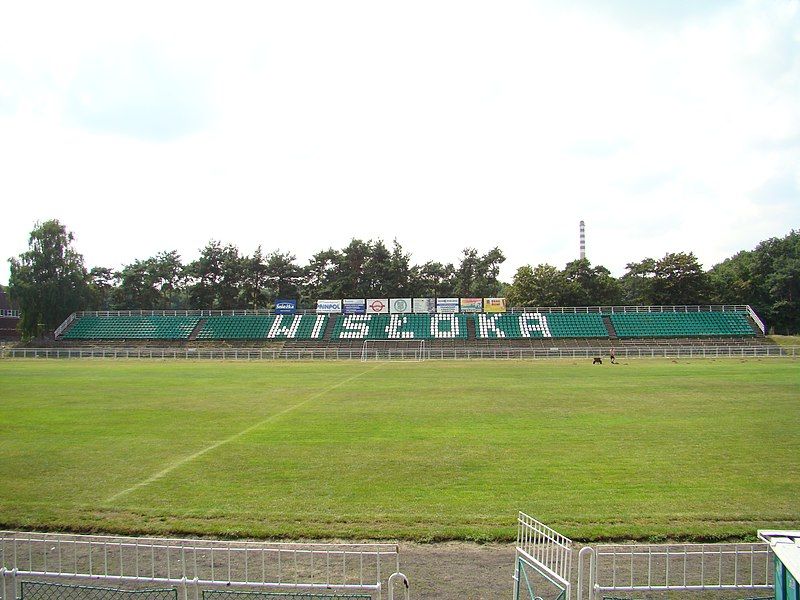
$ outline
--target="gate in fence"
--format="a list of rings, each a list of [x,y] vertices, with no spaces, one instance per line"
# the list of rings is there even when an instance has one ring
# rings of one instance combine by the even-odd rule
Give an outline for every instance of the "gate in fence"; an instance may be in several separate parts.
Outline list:
[[[570,573],[572,565],[572,541],[539,521],[523,513],[519,513],[514,580],[514,600],[533,600],[537,598],[555,598],[555,600],[570,600]]]
[[[770,599],[774,597],[773,559],[767,543],[671,544],[641,544],[584,546],[578,553],[575,586],[571,586],[573,541],[521,512],[518,518],[514,600],[525,600],[553,597],[553,589],[557,600],[570,600],[571,593],[575,592],[578,600],[601,600],[609,598],[654,596],[661,593],[700,592],[726,592],[728,597]],[[534,577],[550,586],[543,589],[533,584]]]
[[[405,599],[409,597],[408,579],[400,572],[398,548],[392,544],[270,544],[259,542],[73,535],[9,532],[0,532],[0,592],[3,600],[54,600],[61,597],[70,600],[233,600],[234,596],[208,596],[210,590],[223,589],[229,592],[252,592],[258,596],[236,596],[237,600],[264,600],[268,598],[362,598],[381,599],[385,590],[390,600],[394,599],[395,585],[401,583]],[[86,584],[115,585],[130,589],[91,588]],[[140,590],[142,586],[165,588]]]

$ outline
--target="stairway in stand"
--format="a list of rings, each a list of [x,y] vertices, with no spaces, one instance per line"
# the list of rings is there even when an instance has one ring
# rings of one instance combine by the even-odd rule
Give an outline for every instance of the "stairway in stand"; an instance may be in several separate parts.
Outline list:
[[[612,340],[616,340],[618,337],[616,331],[612,322],[609,316],[605,315],[602,318],[605,326],[608,332],[609,338]]]

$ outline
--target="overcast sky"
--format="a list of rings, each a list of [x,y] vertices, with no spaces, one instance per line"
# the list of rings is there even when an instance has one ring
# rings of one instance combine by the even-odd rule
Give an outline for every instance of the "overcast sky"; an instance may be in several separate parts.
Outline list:
[[[626,262],[673,251],[694,251],[706,268],[738,251],[800,227],[800,3],[796,0],[761,1],[661,0],[352,2],[348,1],[220,3],[205,9],[199,3],[9,2],[0,3],[0,283],[8,283],[8,257],[24,252],[34,222],[58,217],[72,232],[88,266],[119,266],[174,248],[189,262],[210,238],[234,243],[246,254],[257,248],[291,250],[303,265],[317,249],[345,246],[351,238],[399,240],[418,264],[431,259],[456,262],[463,247],[501,247],[508,259],[500,276],[509,281],[519,265],[548,262],[559,267],[578,256],[578,221],[586,220],[588,258],[621,276]]]

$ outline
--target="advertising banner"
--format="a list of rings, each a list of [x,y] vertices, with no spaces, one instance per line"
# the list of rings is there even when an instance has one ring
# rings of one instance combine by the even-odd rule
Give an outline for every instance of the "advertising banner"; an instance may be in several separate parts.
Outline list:
[[[413,298],[413,313],[436,313],[436,303],[435,298]]]
[[[275,313],[281,315],[288,315],[295,314],[296,310],[296,299],[277,299],[275,303]]]
[[[384,298],[384,299],[367,298],[366,303],[366,314],[384,314],[389,313],[389,300]]]
[[[343,314],[366,314],[366,299],[343,299],[342,310]]]
[[[412,298],[392,298],[390,301],[390,313],[412,313]]]
[[[436,298],[436,313],[459,313],[459,298]]]
[[[317,305],[316,312],[322,314],[342,313],[342,300],[325,299],[323,300],[318,300]]]
[[[507,303],[506,298],[484,298],[484,312],[489,313],[503,313],[507,311]]]
[[[460,306],[461,312],[468,313],[479,313],[483,311],[483,303],[482,298],[460,298]]]

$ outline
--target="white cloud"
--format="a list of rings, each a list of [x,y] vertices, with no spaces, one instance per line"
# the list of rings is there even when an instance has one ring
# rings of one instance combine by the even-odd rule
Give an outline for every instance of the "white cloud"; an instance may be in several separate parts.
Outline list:
[[[800,162],[800,16],[797,3],[744,2],[701,7],[654,4],[650,11],[629,11],[619,2],[565,9],[561,3],[412,2],[393,5],[372,2],[256,4],[223,10],[176,4],[138,4],[124,9],[104,3],[63,6],[12,5],[0,27],[0,193],[6,207],[0,223],[0,257],[18,255],[35,220],[58,217],[72,229],[89,264],[115,266],[174,247],[189,259],[210,238],[237,243],[247,253],[257,245],[294,251],[302,259],[327,246],[341,247],[352,237],[398,239],[418,260],[456,260],[463,246],[502,247],[509,259],[502,274],[508,280],[519,264],[549,262],[560,266],[577,255],[577,223],[586,219],[590,259],[621,274],[625,262],[672,251],[695,251],[706,267],[766,237],[784,234],[800,221],[797,167]],[[781,181],[782,201],[770,202],[770,182]]]

